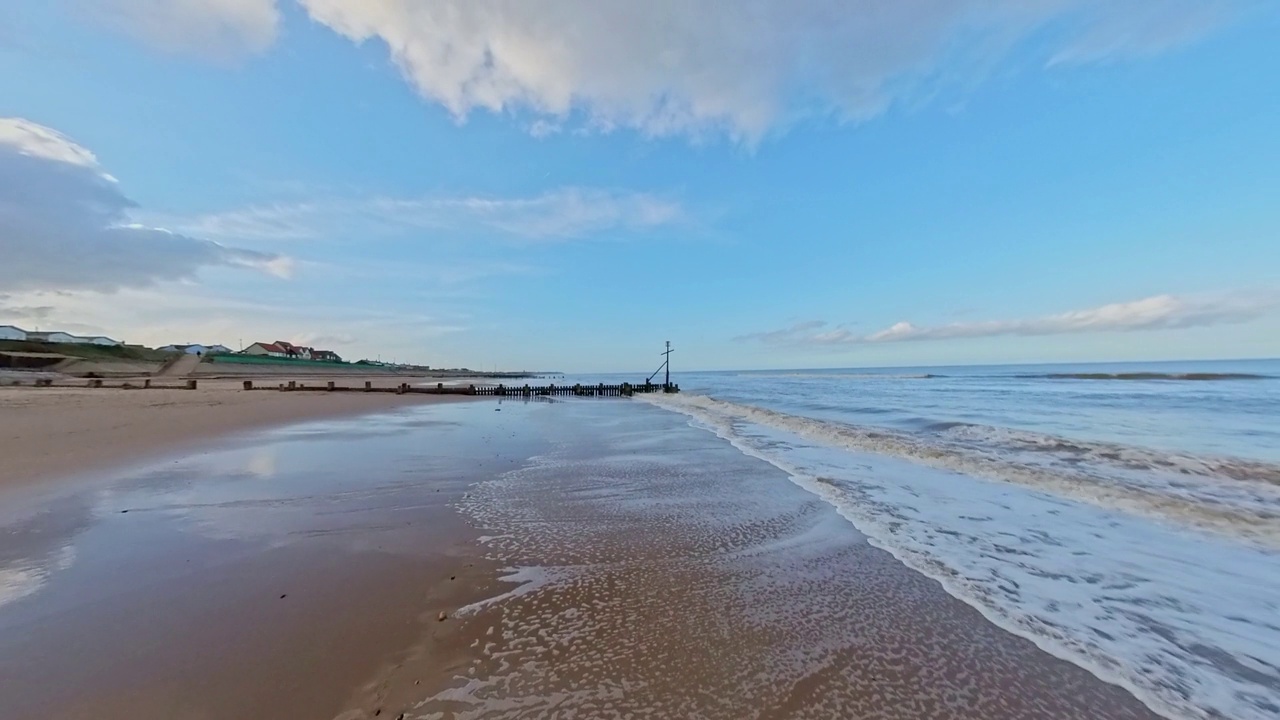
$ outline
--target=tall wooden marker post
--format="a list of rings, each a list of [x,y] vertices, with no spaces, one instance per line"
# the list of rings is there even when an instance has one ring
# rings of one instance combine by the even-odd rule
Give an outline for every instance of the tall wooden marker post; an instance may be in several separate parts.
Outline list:
[[[665,371],[665,381],[663,386],[664,392],[671,392],[670,371],[670,354],[675,351],[671,347],[671,342],[666,340],[666,350],[662,354],[664,357],[664,362],[646,381],[646,383],[651,381],[659,372]]]

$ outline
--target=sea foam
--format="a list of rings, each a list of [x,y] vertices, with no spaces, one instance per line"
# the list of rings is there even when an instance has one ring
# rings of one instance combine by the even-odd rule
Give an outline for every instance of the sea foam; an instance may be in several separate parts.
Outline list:
[[[649,401],[689,416],[693,425],[715,432],[745,452],[785,470],[796,483],[826,500],[873,541],[909,566],[938,580],[951,593],[997,624],[1133,693],[1151,708],[1169,717],[1259,719],[1280,714],[1280,556],[1274,547],[1277,497],[1264,463],[1234,479],[1216,459],[1184,458],[1168,479],[1152,479],[1168,469],[1147,469],[1139,447],[1113,462],[1113,447],[1100,451],[1098,464],[1026,462],[1043,439],[1017,433],[965,446],[965,435],[1002,433],[999,429],[967,428],[935,442],[891,432],[823,421],[700,396],[663,397]],[[1146,472],[1145,482],[1129,481]]]

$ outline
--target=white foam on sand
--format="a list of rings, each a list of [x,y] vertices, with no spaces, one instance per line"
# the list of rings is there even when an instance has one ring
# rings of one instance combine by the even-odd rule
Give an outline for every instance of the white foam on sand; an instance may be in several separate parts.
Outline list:
[[[1258,719],[1280,717],[1280,552],[1225,533],[1207,533],[1168,515],[1153,518],[1149,507],[1122,502],[1108,508],[1110,497],[1081,497],[1078,486],[1063,482],[1028,483],[989,472],[965,474],[970,467],[947,456],[936,462],[926,453],[877,452],[875,444],[850,442],[851,434],[818,421],[707,399],[663,399],[654,404],[687,414],[695,426],[710,430],[748,454],[767,461],[787,472],[797,484],[825,499],[873,541],[911,567],[938,580],[949,593],[977,609],[991,621],[1129,691],[1154,710],[1169,717]]]

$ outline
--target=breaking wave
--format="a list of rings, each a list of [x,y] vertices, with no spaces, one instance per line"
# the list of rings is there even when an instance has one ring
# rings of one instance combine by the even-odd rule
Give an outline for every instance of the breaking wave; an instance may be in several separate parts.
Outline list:
[[[1246,373],[1194,373],[1131,372],[1133,373],[1057,373],[1021,375],[1014,376],[1023,379],[1084,380],[1121,380],[1206,381],[1241,380],[1258,380],[1273,379],[1272,376]]]
[[[1161,451],[1109,443],[1075,440],[1024,431],[963,423],[937,424],[933,433],[916,434],[805,417],[698,395],[652,397],[649,401],[691,415],[715,427],[749,422],[795,434],[831,447],[891,456],[937,468],[1015,484],[1112,509],[1120,509],[1168,522],[1227,535],[1263,547],[1280,549],[1280,465],[1261,461]]]
[[[783,469],[795,483],[827,501],[876,545],[941,585],[998,626],[1129,691],[1155,711],[1171,718],[1268,720],[1280,713],[1280,624],[1275,621],[1280,593],[1280,466],[1255,461],[1162,452],[1116,444],[1083,441],[970,423],[936,423],[922,435],[805,417],[703,396],[652,396],[644,400],[690,417],[690,424],[712,431],[745,453]]]

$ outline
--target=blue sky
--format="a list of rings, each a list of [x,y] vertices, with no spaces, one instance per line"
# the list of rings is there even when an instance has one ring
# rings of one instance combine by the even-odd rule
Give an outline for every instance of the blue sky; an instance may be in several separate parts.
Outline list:
[[[327,346],[345,355],[459,366],[599,371],[648,369],[667,338],[678,346],[680,366],[705,369],[1279,356],[1280,346],[1280,73],[1280,7],[1246,0],[912,0],[900,3],[756,0],[729,14],[724,3],[281,0],[19,0],[0,9],[0,193],[0,323],[101,332],[139,343],[291,341]]]

